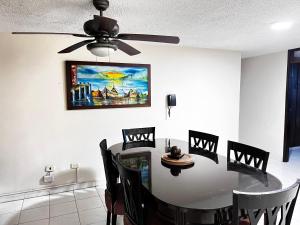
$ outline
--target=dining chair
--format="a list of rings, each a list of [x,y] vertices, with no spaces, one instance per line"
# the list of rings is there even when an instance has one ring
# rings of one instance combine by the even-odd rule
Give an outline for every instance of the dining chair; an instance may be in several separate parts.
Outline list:
[[[197,131],[189,130],[189,152],[193,154],[199,154],[207,152],[216,153],[217,151],[218,141],[219,137],[214,135]]]
[[[144,128],[138,128],[126,129],[122,129],[123,141],[125,143],[137,142],[144,141],[154,141],[155,139],[155,127],[146,127]]]
[[[113,164],[111,151],[107,149],[107,143],[106,139],[105,139],[100,142],[100,147],[103,160],[103,162],[105,173],[106,180],[105,201],[107,209],[107,225],[109,225],[111,220],[112,220],[112,225],[116,225],[117,215],[124,215],[124,210],[123,191],[121,183],[117,183],[117,182],[119,175],[118,171],[114,165]]]
[[[241,143],[230,141],[228,141],[227,150],[227,162],[230,162],[231,157],[231,153],[233,153],[235,162],[242,163],[248,166],[251,166],[264,172],[266,172],[267,164],[268,164],[269,152],[264,151],[264,150],[247,145]]]
[[[152,199],[148,198],[151,194],[142,188],[142,184],[141,171],[139,170],[131,169],[123,167],[119,162],[116,162],[120,176],[121,182],[123,187],[124,195],[125,214],[124,217],[124,225],[173,225],[168,222],[163,220],[156,215],[154,208]]]
[[[299,191],[300,179],[297,182],[287,189],[258,194],[256,193],[247,193],[243,192],[233,191],[233,202],[232,221],[231,225],[257,225],[263,214],[264,225],[290,225],[294,209]],[[241,220],[240,214],[241,210],[245,210],[247,213],[247,218]],[[278,218],[278,214],[280,214],[280,219]]]

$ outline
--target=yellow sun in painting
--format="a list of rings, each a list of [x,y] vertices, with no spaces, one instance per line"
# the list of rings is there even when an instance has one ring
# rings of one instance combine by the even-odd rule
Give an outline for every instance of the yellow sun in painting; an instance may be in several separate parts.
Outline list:
[[[126,77],[126,75],[124,73],[116,71],[111,71],[107,72],[102,72],[102,74],[106,76],[108,79],[120,79]]]

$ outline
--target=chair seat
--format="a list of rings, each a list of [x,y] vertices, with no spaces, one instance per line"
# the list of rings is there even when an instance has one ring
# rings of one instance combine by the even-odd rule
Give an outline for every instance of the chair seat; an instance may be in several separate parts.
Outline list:
[[[105,193],[105,201],[107,209],[112,213],[116,215],[124,215],[124,200],[123,191],[121,183],[117,183],[119,184],[116,184],[116,200],[113,204],[111,194],[106,188]]]
[[[251,225],[250,221],[247,217],[246,219],[240,219],[239,225]],[[231,225],[230,223],[229,225]]]
[[[248,221],[240,221],[240,224],[238,225],[250,225],[250,222]]]

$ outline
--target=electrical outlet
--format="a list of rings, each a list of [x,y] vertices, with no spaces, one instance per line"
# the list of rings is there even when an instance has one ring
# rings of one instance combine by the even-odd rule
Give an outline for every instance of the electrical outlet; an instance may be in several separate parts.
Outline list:
[[[47,165],[45,168],[45,172],[54,172],[54,168],[55,169],[53,165]]]
[[[52,175],[46,175],[42,178],[44,178],[44,183],[52,183],[54,180],[54,176]]]
[[[71,169],[78,169],[79,168],[79,164],[77,163],[71,163],[70,166]]]

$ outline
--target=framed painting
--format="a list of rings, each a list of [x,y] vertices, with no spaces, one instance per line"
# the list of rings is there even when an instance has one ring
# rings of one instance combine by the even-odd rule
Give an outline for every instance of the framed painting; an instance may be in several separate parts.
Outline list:
[[[71,61],[66,61],[67,107],[69,110],[84,109],[111,108],[134,107],[151,107],[151,66],[148,64],[133,64],[115,63],[93,62]]]

